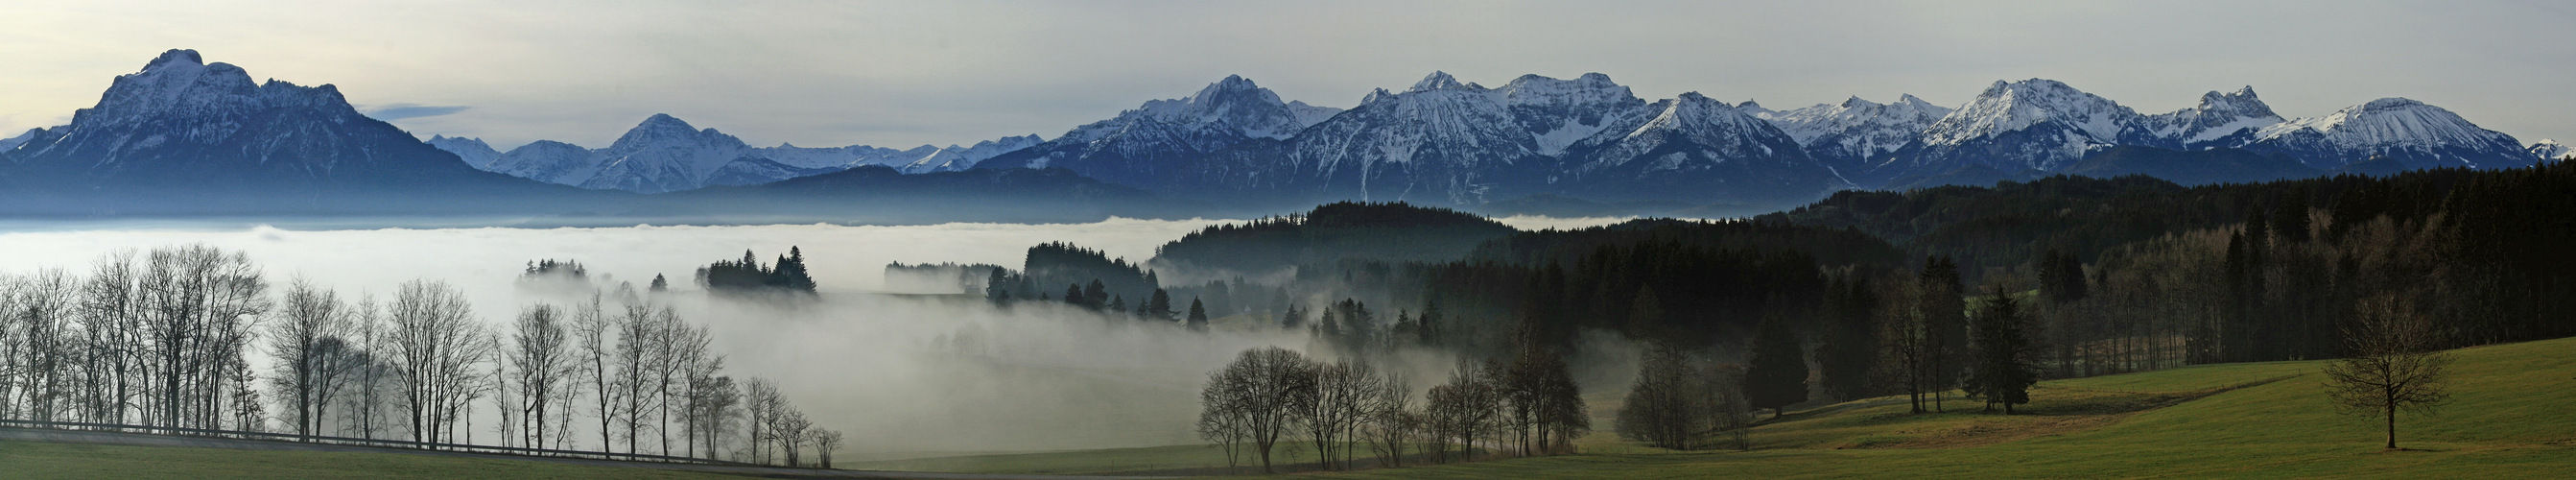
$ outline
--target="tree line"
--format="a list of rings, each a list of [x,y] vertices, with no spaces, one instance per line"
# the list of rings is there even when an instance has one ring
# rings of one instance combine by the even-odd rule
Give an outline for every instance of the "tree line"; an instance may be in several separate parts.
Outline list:
[[[769,381],[725,376],[722,357],[709,351],[710,333],[647,299],[609,302],[597,293],[578,305],[530,304],[500,330],[486,324],[460,292],[440,281],[405,282],[384,300],[366,294],[353,299],[299,278],[275,287],[245,255],[199,245],[107,254],[83,277],[56,268],[0,277],[0,418],[28,420],[472,444],[476,408],[488,408],[500,422],[485,427],[496,445],[564,450],[635,453],[826,467],[842,436],[806,420]],[[595,432],[595,444],[573,438]]]
[[[1527,342],[1519,355],[1482,360],[1462,359],[1444,382],[1431,386],[1418,402],[1413,387],[1403,375],[1380,371],[1361,354],[1328,361],[1273,346],[1248,350],[1211,375],[1202,391],[1198,434],[1226,452],[1230,469],[1258,460],[1264,474],[1276,472],[1279,455],[1310,447],[1320,470],[1359,469],[1364,458],[1377,467],[1402,467],[1408,462],[1453,463],[1500,455],[1529,456],[1573,453],[1572,441],[1592,429],[1587,410],[1562,354],[1537,342]]]

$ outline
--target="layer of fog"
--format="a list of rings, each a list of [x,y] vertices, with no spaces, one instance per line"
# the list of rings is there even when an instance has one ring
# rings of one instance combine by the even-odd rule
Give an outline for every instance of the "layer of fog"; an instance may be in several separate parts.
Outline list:
[[[198,243],[247,253],[277,285],[299,276],[351,296],[372,294],[381,299],[406,280],[444,280],[468,296],[478,316],[498,329],[525,304],[566,300],[519,286],[513,281],[530,259],[579,260],[606,289],[627,281],[640,290],[656,273],[667,276],[675,292],[664,296],[689,322],[708,326],[731,375],[770,378],[819,425],[847,433],[850,452],[1003,451],[1162,445],[1192,443],[1197,391],[1206,374],[1246,348],[1271,344],[1310,351],[1305,334],[1232,324],[1204,333],[1038,304],[999,310],[973,297],[877,294],[885,263],[974,262],[1018,267],[1028,245],[1063,240],[1138,262],[1151,256],[1155,246],[1217,221],[1113,220],[1086,224],[952,224],[921,226],[849,226],[809,225],[528,229],[493,228],[296,231],[265,227],[242,229],[54,230],[0,234],[0,272],[22,273],[52,266],[83,274],[94,259],[113,251]],[[690,283],[694,268],[751,250],[766,262],[792,246],[800,247],[823,293],[821,301],[794,309],[710,299]],[[1443,380],[1447,356],[1414,351],[1386,369],[1405,371],[1417,389]],[[1576,228],[1608,220],[1516,217],[1509,222],[1519,228]],[[1617,367],[1601,373],[1621,379]]]

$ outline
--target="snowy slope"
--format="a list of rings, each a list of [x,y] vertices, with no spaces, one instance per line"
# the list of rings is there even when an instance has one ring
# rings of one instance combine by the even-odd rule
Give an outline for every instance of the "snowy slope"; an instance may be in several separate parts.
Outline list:
[[[425,142],[429,145],[454,154],[469,165],[479,169],[485,169],[503,153],[478,138],[434,136]]]
[[[2243,148],[2259,152],[2288,154],[2315,168],[2330,170],[2377,157],[2386,157],[2410,169],[2442,167],[2506,168],[2529,165],[2535,160],[2526,147],[2508,135],[2481,128],[2445,109],[2404,98],[2383,98],[2325,115],[2276,124],[2258,130]]]
[[[1692,92],[1652,104],[1654,115],[1630,128],[1606,131],[1575,146],[1569,164],[1578,165],[1568,175],[1576,179],[1568,191],[1601,201],[1676,200],[1699,202],[1762,200],[1804,200],[1849,186],[1823,164],[1810,157],[1793,136],[1743,110]]]
[[[2527,151],[2531,153],[2533,157],[2546,161],[2557,161],[2566,159],[2572,155],[2576,155],[2576,148],[2561,144],[2549,139],[2543,139],[2528,147]]]
[[[988,159],[958,158],[943,155],[921,158],[906,170],[923,171],[954,168],[963,162],[980,169],[1036,168],[1063,168],[1091,178],[1124,185],[1146,186],[1192,178],[1206,168],[1201,159],[1209,153],[1246,143],[1275,141],[1296,136],[1303,130],[1342,113],[1337,109],[1283,101],[1273,92],[1239,76],[1228,76],[1186,97],[1150,101],[1105,120],[1077,126],[1058,138],[1024,148],[1007,149]]]
[[[1945,184],[1981,184],[1995,179],[2029,177],[2072,164],[2091,152],[2151,137],[2148,118],[2105,98],[2078,90],[2063,83],[2043,78],[2011,82],[1997,81],[1969,103],[1928,126],[1920,138],[1886,157],[1844,174],[1866,186],[1897,188]]]
[[[980,142],[970,147],[962,147],[955,145],[934,149],[929,153],[909,162],[897,166],[898,170],[908,174],[970,170],[978,162],[992,157],[1038,145],[1043,141],[1035,134]]]
[[[1760,111],[1756,115],[1769,121],[1791,136],[1813,156],[1836,163],[1838,167],[1862,164],[1865,159],[1888,154],[1921,137],[1928,127],[1951,113],[1952,109],[1931,104],[1907,93],[1894,103],[1882,104],[1868,101],[1855,96],[1837,104],[1822,104],[1781,112]]]
[[[2195,107],[2148,117],[2148,124],[2157,146],[2172,149],[2195,150],[2243,143],[2247,139],[2238,137],[2285,121],[2258,98],[2249,85],[2231,93],[2207,92]]]

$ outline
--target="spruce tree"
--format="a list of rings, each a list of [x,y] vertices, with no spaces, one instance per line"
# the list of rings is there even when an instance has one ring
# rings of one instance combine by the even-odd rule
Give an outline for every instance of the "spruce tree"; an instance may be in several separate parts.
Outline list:
[[[1919,281],[1921,295],[1918,313],[1922,315],[1925,329],[1924,344],[1925,361],[1921,362],[1926,371],[1919,377],[1927,381],[1927,390],[1934,392],[1935,410],[1942,410],[1944,392],[1958,387],[1966,367],[1967,345],[1967,329],[1962,285],[1957,265],[1948,257],[1928,258]]]
[[[1746,350],[1750,356],[1747,363],[1744,389],[1754,408],[1772,408],[1777,419],[1786,407],[1806,400],[1808,371],[1801,342],[1784,317],[1776,312],[1765,316],[1757,328],[1755,336],[1750,339]]]
[[[2031,352],[2030,343],[2024,330],[2026,321],[2018,300],[2012,297],[2007,288],[1997,285],[1974,321],[1975,362],[1969,384],[1972,392],[1984,398],[1990,411],[1995,404],[2002,404],[2007,415],[2012,414],[2013,405],[2029,403],[2027,389],[2037,381],[2036,367],[2030,362]]]
[[[1170,322],[1174,320],[1177,313],[1173,307],[1168,291],[1157,288],[1143,305],[1143,309],[1139,315],[1146,320]]]
[[[1194,298],[1189,308],[1186,324],[1190,330],[1202,332],[1206,331],[1208,327],[1209,319],[1206,311],[1200,299]]]

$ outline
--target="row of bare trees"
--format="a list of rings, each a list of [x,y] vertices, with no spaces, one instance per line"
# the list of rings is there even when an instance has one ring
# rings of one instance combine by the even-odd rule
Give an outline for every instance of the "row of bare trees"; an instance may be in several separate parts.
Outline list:
[[[1275,346],[1244,351],[1231,363],[1212,373],[1203,391],[1198,433],[1226,452],[1231,469],[1258,459],[1264,473],[1275,472],[1275,454],[1311,447],[1321,470],[1345,470],[1359,467],[1360,448],[1367,448],[1378,466],[1401,467],[1408,457],[1441,463],[1470,460],[1481,445],[1486,451],[1516,455],[1540,455],[1571,452],[1571,441],[1591,428],[1579,393],[1561,357],[1537,349],[1509,361],[1462,361],[1446,383],[1430,387],[1422,402],[1414,401],[1415,390],[1402,374],[1380,371],[1364,359],[1321,360]]]
[[[544,304],[527,306],[502,330],[484,323],[461,292],[441,282],[415,281],[402,284],[386,302],[365,295],[353,300],[304,280],[290,280],[277,292],[246,256],[200,245],[108,254],[84,278],[56,269],[0,277],[0,418],[233,431],[276,431],[309,437],[330,436],[472,444],[477,406],[492,408],[497,445],[560,450],[580,449],[645,454],[826,467],[842,436],[809,422],[769,381],[739,381],[723,374],[723,357],[710,351],[710,332],[645,299],[607,305],[599,294],[570,307]],[[596,432],[596,445],[575,445],[575,435]]]

